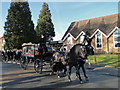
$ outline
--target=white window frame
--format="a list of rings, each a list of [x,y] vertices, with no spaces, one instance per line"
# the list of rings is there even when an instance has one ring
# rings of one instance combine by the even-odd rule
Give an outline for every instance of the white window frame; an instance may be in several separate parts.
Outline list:
[[[72,44],[73,42],[72,41],[72,37],[70,35],[67,40],[67,43],[67,44]],[[69,40],[71,42],[69,43],[68,42]]]
[[[117,42],[114,40],[115,36],[120,36],[120,35],[115,35],[114,32],[117,30],[119,30],[120,32],[120,29],[117,29],[113,32],[113,42],[114,48],[120,48],[120,47],[115,47],[115,44],[119,42],[120,44],[120,41]]]
[[[82,36],[86,34],[82,33],[80,36],[80,43],[84,43],[83,42],[84,38],[86,37],[82,38],[83,40],[81,40],[81,36],[84,37]]]
[[[99,31],[96,33],[95,38],[95,45],[96,49],[102,49],[103,48],[103,44],[102,35],[103,34]],[[101,43],[101,47],[97,47],[97,33],[99,32],[100,33]]]

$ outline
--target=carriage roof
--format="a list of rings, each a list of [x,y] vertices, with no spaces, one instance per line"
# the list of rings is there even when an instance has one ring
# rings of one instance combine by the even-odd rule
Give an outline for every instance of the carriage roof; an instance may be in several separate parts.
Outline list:
[[[24,43],[23,42],[22,47],[29,46],[35,46],[39,44],[28,43]]]
[[[54,41],[47,43],[47,45],[52,46],[62,46],[63,44],[63,42],[59,41]]]

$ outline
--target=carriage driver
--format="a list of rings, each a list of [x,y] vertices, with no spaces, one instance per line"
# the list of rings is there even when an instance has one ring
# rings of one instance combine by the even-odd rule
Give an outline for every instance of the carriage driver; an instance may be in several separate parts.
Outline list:
[[[46,43],[46,39],[43,34],[42,36],[41,34],[41,37],[39,41],[40,42],[39,49],[39,53],[42,55],[46,53],[47,51]]]

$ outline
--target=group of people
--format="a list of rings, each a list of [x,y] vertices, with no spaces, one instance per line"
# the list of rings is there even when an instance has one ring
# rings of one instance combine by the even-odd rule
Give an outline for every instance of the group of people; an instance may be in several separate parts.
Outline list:
[[[3,57],[5,61],[9,61],[14,60],[15,61],[16,60],[20,60],[21,54],[22,54],[22,50],[20,48],[19,50],[13,49],[15,50],[10,50],[2,51],[1,54],[2,52],[2,57]]]
[[[54,54],[53,55],[54,59],[58,61],[59,62],[63,61],[63,63],[65,59],[68,52],[67,52],[65,47],[61,46],[62,47],[57,48]]]

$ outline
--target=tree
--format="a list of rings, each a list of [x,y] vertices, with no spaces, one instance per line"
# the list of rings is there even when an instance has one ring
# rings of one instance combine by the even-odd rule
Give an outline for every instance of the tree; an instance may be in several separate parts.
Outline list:
[[[39,17],[36,28],[36,32],[38,39],[40,39],[42,35],[46,38],[46,40],[47,42],[50,37],[54,37],[54,35],[55,37],[54,26],[51,19],[51,14],[47,3],[44,2],[42,7],[42,11],[41,9]]]
[[[30,11],[28,2],[11,2],[10,9],[8,9],[8,15],[6,19],[8,20],[5,23],[4,29],[5,29],[4,37],[6,42],[5,45],[6,49],[12,49],[17,48],[17,49],[21,48],[21,46],[23,43],[34,42],[35,37],[35,33],[33,21],[31,19],[32,15],[31,17],[31,13]]]

